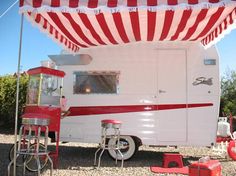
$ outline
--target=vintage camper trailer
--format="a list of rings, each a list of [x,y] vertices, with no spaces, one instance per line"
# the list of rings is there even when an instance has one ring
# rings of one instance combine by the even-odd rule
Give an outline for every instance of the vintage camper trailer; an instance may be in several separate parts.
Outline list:
[[[105,118],[122,120],[122,145],[125,159],[131,158],[140,144],[155,145],[174,145],[209,146],[215,143],[216,137],[220,90],[219,81],[219,59],[214,44],[234,28],[236,16],[235,10],[236,4],[234,0],[173,1],[169,0],[158,1],[154,0],[100,1],[85,0],[55,1],[46,0],[38,2],[31,0],[21,0],[20,5],[20,12],[26,16],[32,23],[60,44],[68,51],[80,56],[50,56],[59,69],[65,72],[64,86],[63,93],[68,100],[69,115],[61,121],[61,141],[99,142],[100,136],[100,121]],[[205,51],[201,45],[209,48]]]
[[[214,144],[216,140],[216,136],[220,94],[219,75],[219,58],[217,50],[214,46],[205,50],[200,43],[190,42],[141,42],[115,46],[98,47],[81,50],[80,55],[53,55],[49,56],[56,64],[59,70],[65,71],[63,93],[67,99],[67,105],[70,112],[68,116],[61,120],[61,126],[60,137],[61,141],[76,142],[85,142],[98,143],[100,139],[100,121],[103,119],[117,119],[123,122],[121,130],[122,138],[122,149],[125,159],[130,159],[141,144],[150,145],[165,146],[169,145],[180,146],[210,146]],[[110,151],[111,156],[115,154]],[[67,56],[67,60],[62,58]]]

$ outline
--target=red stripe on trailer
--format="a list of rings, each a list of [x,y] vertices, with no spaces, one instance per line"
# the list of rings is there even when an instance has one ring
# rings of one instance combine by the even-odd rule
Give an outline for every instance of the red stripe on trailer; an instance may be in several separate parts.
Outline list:
[[[194,108],[202,107],[206,107],[213,106],[213,103],[200,103],[198,104],[172,104],[152,105],[134,105],[114,106],[96,106],[76,107],[70,107],[69,109],[70,113],[69,116],[92,115],[108,114],[125,113],[138,112],[149,111],[168,110],[175,109]]]

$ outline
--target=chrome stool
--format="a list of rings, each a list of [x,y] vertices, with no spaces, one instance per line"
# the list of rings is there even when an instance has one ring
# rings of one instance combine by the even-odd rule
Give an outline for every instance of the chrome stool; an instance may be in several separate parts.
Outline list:
[[[96,165],[98,151],[102,150],[99,156],[98,161],[98,167],[100,167],[101,156],[102,156],[105,150],[114,150],[116,153],[116,163],[117,165],[118,155],[119,154],[121,158],[121,166],[123,169],[123,161],[124,163],[123,155],[120,150],[120,132],[121,122],[117,120],[114,120],[106,119],[101,121],[101,128],[102,126],[101,133],[101,142],[100,142],[98,150],[95,152],[95,156],[94,165]],[[109,140],[114,140],[114,142],[112,145],[108,145],[107,141]]]
[[[50,171],[50,175],[52,176],[53,164],[53,163],[49,155],[49,151],[47,150],[48,142],[48,127],[50,120],[51,119],[39,118],[22,118],[22,124],[20,128],[19,135],[19,140],[17,145],[16,154],[16,159],[21,155],[23,155],[23,175],[25,175],[25,168],[27,167],[29,170],[38,172],[38,176],[40,176],[40,171],[46,164],[48,159],[50,162],[51,166]],[[14,160],[15,159],[12,159],[8,166],[8,176],[10,176],[11,165],[13,164]],[[33,159],[36,159],[36,165],[37,165],[35,169],[30,166],[30,162],[31,163]],[[40,163],[40,158],[44,158],[44,163]]]

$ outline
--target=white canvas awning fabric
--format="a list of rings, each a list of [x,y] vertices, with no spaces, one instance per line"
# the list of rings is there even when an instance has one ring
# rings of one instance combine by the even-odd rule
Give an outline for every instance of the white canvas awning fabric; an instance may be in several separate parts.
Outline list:
[[[215,43],[236,26],[236,1],[230,0],[20,0],[20,12],[25,14],[31,22],[45,32],[68,50],[77,53],[79,49],[104,45],[116,45],[141,41],[191,41],[200,42],[206,47]]]

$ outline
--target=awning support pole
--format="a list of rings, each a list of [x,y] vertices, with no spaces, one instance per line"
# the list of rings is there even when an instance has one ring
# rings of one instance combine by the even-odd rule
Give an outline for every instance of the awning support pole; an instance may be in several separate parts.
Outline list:
[[[17,138],[18,128],[17,130],[18,120],[18,115],[19,99],[19,91],[20,77],[20,73],[21,57],[22,40],[23,26],[23,21],[24,17],[23,12],[21,16],[21,20],[20,37],[19,49],[18,60],[17,77],[17,84],[16,97],[16,101],[15,118],[15,133],[14,133],[15,135],[14,140],[15,138],[14,143],[14,170],[13,175],[16,176],[16,158]]]

